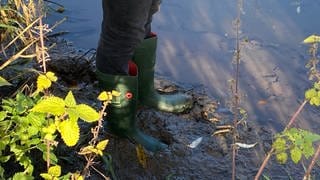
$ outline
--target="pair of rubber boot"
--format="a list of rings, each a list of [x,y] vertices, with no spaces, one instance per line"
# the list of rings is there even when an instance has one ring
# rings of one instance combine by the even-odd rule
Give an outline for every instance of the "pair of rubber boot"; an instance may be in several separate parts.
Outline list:
[[[143,146],[148,150],[153,152],[161,150],[167,147],[167,145],[152,137],[147,135],[140,131],[136,124],[136,113],[138,104],[155,108],[163,111],[170,112],[179,113],[191,108],[192,104],[191,97],[181,93],[168,95],[160,94],[154,89],[154,71],[156,56],[157,37],[155,35],[144,40],[141,44],[135,51],[133,59],[129,64],[129,76],[119,75],[110,75],[97,71],[97,77],[103,90],[118,90],[121,94],[119,97],[113,98],[112,103],[108,106],[106,119],[108,124],[108,128],[114,134],[121,137],[126,137]]]

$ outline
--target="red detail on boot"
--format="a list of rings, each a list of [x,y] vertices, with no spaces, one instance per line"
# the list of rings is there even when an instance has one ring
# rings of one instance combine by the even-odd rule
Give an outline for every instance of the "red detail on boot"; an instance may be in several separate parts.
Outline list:
[[[129,60],[128,65],[128,67],[129,71],[128,71],[130,76],[137,76],[138,72],[138,68],[136,64],[131,60]]]
[[[134,95],[130,92],[127,92],[125,95],[125,96],[127,99],[131,99],[133,96]]]
[[[157,37],[157,34],[153,32],[149,32],[151,33],[149,34],[144,38],[147,39]]]
[[[156,37],[158,35],[156,33],[152,32],[150,32],[149,37]]]

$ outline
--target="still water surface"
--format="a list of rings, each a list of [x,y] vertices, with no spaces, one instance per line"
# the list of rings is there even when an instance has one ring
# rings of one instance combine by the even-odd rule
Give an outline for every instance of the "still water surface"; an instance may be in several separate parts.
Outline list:
[[[240,68],[240,88],[243,95],[242,104],[249,113],[250,120],[277,130],[282,128],[303,99],[305,89],[311,85],[307,78],[307,70],[304,66],[308,59],[307,46],[300,43],[303,39],[312,34],[320,34],[320,1],[316,0],[245,0],[241,10],[241,38],[246,41],[242,46],[242,62]],[[228,80],[230,80],[234,71],[232,63],[235,40],[235,31],[233,23],[237,13],[237,4],[235,0],[163,0],[161,11],[154,16],[153,31],[157,32],[159,39],[157,55],[158,59],[156,70],[158,75],[164,76],[177,82],[194,86],[202,86],[206,88],[208,94],[220,100],[223,106],[227,106],[226,101],[230,98]],[[59,0],[58,2],[64,5],[66,10],[63,14],[52,14],[49,19],[53,22],[67,16],[68,20],[56,30],[58,31],[69,31],[65,38],[73,42],[75,46],[84,49],[95,48],[99,37],[102,10],[100,0]],[[304,128],[320,129],[318,121],[319,111],[308,106],[299,119],[298,125]]]

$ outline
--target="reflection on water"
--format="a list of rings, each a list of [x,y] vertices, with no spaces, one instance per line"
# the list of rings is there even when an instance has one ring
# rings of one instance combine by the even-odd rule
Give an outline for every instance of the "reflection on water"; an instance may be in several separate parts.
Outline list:
[[[319,33],[320,25],[318,18],[320,14],[320,1],[316,0],[266,0],[245,0],[242,11],[242,17],[241,37],[248,40],[243,44],[240,81],[244,107],[249,111],[250,119],[255,120],[261,124],[275,128],[282,127],[298,106],[304,95],[304,90],[311,84],[307,79],[307,70],[303,67],[308,58],[306,46],[301,44],[302,40],[310,34]],[[231,61],[233,57],[233,52],[235,41],[235,33],[233,24],[237,10],[236,1],[232,0],[172,0],[163,2],[161,11],[154,16],[153,30],[159,35],[157,73],[170,78],[174,81],[197,85],[202,84],[206,86],[209,94],[216,97],[223,102],[230,97],[228,93],[228,81],[232,78],[233,70]],[[82,48],[96,48],[100,30],[101,12],[100,1],[71,0],[65,1],[59,0],[66,8],[66,12],[60,15],[54,14],[50,18],[55,20],[67,15],[69,19],[65,24],[59,27],[60,30],[67,30],[72,32],[65,37],[73,42],[76,46]],[[309,108],[300,118],[308,122],[300,125],[306,128],[312,127],[318,113]],[[313,125],[314,129],[320,125]]]

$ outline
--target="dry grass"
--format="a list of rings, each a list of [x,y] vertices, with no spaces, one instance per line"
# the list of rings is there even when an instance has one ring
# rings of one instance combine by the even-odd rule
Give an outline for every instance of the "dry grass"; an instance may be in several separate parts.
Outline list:
[[[19,59],[30,58],[37,57],[37,51],[43,50],[37,46],[40,39],[39,29],[40,25],[40,21],[44,13],[43,10],[43,0],[31,0],[27,1],[23,0],[0,0],[0,12],[1,16],[0,23],[0,39],[1,43],[0,52],[0,58],[5,59],[1,61],[0,70],[2,70],[13,62]]]

